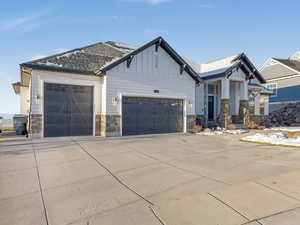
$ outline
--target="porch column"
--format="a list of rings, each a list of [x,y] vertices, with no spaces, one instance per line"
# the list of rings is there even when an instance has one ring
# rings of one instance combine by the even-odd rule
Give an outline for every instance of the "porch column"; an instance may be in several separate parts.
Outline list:
[[[260,93],[258,93],[255,98],[255,109],[254,114],[256,115],[260,115]]]
[[[264,99],[265,97],[264,102],[264,115],[269,115],[269,96],[265,96]]]
[[[248,83],[245,79],[240,85],[240,100],[239,115],[239,119],[243,124],[247,125],[249,122],[249,114],[250,112],[248,98]]]
[[[219,124],[220,126],[225,128],[231,123],[230,108],[230,80],[226,78],[223,78],[221,81],[221,94],[220,107]]]

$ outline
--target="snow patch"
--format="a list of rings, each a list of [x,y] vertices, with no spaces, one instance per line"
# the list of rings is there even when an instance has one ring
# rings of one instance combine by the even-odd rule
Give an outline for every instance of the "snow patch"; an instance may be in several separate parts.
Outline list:
[[[288,138],[288,135],[280,132],[278,133],[258,133],[254,135],[245,137],[240,140],[245,141],[246,141],[263,143],[277,145],[294,146],[300,146],[300,137],[296,138]]]
[[[214,131],[200,132],[196,134],[201,135],[208,136],[215,135],[231,134],[235,135],[240,134],[247,133],[250,131],[246,130],[223,130],[221,131]]]
[[[267,128],[264,130],[269,131],[278,131],[293,132],[300,132],[300,127],[275,127],[271,128]]]
[[[73,51],[57,56],[55,57],[58,59],[59,59],[63,57],[70,57],[72,55],[79,53],[85,53],[85,51],[83,50],[75,50],[77,51]]]
[[[52,63],[48,61],[46,63],[38,62],[38,64],[50,66],[58,67],[62,67],[64,65]]]

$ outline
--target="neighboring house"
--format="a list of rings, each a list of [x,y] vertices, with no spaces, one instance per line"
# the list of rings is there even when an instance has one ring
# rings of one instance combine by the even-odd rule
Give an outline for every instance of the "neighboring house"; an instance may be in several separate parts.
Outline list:
[[[249,108],[249,91],[253,90],[255,102],[253,112],[260,119],[259,97],[263,92],[261,84],[265,82],[261,75],[246,56],[242,54],[205,64],[201,64],[185,61],[163,38],[159,37],[139,48],[115,42],[103,42],[40,59],[21,64],[21,81],[13,85],[15,92],[21,95],[21,113],[29,116],[29,129],[34,137],[73,136],[85,135],[110,136],[132,135],[162,133],[187,132],[191,131],[196,122],[206,124],[208,120],[212,120],[225,127],[232,122],[246,123],[250,119]]]
[[[271,93],[261,85],[265,83],[265,80],[249,59],[244,53],[239,54],[206,63],[202,63],[189,62],[198,73],[200,77],[203,81],[196,88],[196,114],[200,115],[200,120],[208,121],[217,121],[219,125],[225,127],[229,124],[233,123],[238,124],[246,124],[250,121],[253,121],[257,123],[262,123],[268,114],[268,109],[267,96]]]
[[[269,107],[271,112],[275,110],[280,108],[288,103],[300,102],[300,51],[299,51],[287,59],[269,58],[264,64],[260,70],[267,82],[266,87],[273,90],[273,94],[269,100],[270,103]]]

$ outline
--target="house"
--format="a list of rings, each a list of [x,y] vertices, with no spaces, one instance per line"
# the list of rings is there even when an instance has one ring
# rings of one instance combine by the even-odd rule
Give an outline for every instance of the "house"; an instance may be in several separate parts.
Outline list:
[[[201,64],[184,60],[163,38],[159,37],[140,47],[113,42],[102,42],[44,58],[20,64],[21,81],[13,84],[15,92],[21,96],[21,113],[29,117],[29,130],[34,137],[75,136],[84,135],[113,136],[183,132],[190,132],[196,123],[206,124],[212,120],[224,127],[233,122],[246,124],[250,119],[262,120],[268,111],[260,112],[260,101],[264,88],[260,85],[266,82],[244,53],[205,64]],[[253,99],[249,101],[249,93],[255,93]],[[249,105],[253,100],[253,117]]]
[[[247,125],[251,121],[261,125],[265,121],[268,115],[268,97],[270,93],[263,85],[265,81],[261,74],[245,54],[239,54],[206,63],[200,63],[190,62],[193,68],[198,72],[199,76],[203,81],[196,88],[196,113],[201,123],[217,122],[217,124],[223,127],[227,127],[230,123]]]
[[[270,58],[266,61],[260,70],[267,82],[266,87],[273,90],[273,95],[269,98],[270,106],[270,112],[280,108],[288,103],[299,102],[300,100],[300,51],[298,51],[288,59]]]
[[[29,116],[29,129],[34,137],[72,136],[89,135],[113,136],[158,133],[189,132],[195,123],[195,87],[201,80],[196,72],[175,51],[163,38],[160,37],[140,47],[136,47],[114,42],[103,42],[37,60],[24,63],[20,65],[21,75],[21,82],[13,84],[15,92],[21,95],[21,113]]]

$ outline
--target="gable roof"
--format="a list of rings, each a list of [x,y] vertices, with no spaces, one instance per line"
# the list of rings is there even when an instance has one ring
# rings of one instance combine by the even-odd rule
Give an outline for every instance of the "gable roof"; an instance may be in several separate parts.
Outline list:
[[[31,61],[21,64],[21,66],[29,67],[35,69],[50,70],[55,71],[70,72],[88,74],[95,74],[94,71],[107,64],[119,58],[120,58],[136,49],[134,47],[110,41],[108,42],[101,42],[91,45],[80,48],[75,49],[58,54],[43,58]]]
[[[275,60],[297,71],[300,72],[300,61],[292,59],[286,59],[272,58]]]
[[[241,68],[245,73],[249,73],[245,66],[246,65],[251,71],[254,75],[261,83],[265,83],[266,82],[262,75],[261,74],[255,67],[249,59],[244,53],[239,53],[241,54],[238,54],[223,58],[205,63],[199,64],[196,67],[197,63],[193,62],[191,64],[195,68],[199,70],[197,70],[201,79],[210,79],[222,76],[230,75],[231,74],[233,69],[237,68]]]
[[[156,45],[157,47],[161,47],[181,66],[181,70],[186,72],[197,82],[201,81],[198,75],[188,63],[161,37],[159,37],[138,48],[130,45],[110,41],[106,42],[101,42],[91,45],[65,52],[40,59],[27,62],[19,65],[35,69],[66,72],[95,75],[105,74],[109,70],[123,62],[128,60],[152,45]]]
[[[97,73],[95,74],[101,74],[101,73],[105,74],[107,71],[120,64],[128,60],[131,60],[134,56],[143,51],[151,46],[156,45],[157,48],[160,47],[164,49],[181,67],[182,71],[186,71],[196,82],[199,82],[200,80],[196,71],[174,50],[162,37],[159,37],[138,48],[124,56],[104,66],[95,72]]]
[[[297,74],[294,70],[289,67],[286,66],[279,62],[277,62],[274,60],[275,63],[273,63],[270,65],[263,66],[260,70],[260,71],[263,75],[265,79],[269,81],[270,80],[279,78],[283,77],[287,77],[292,76]]]

